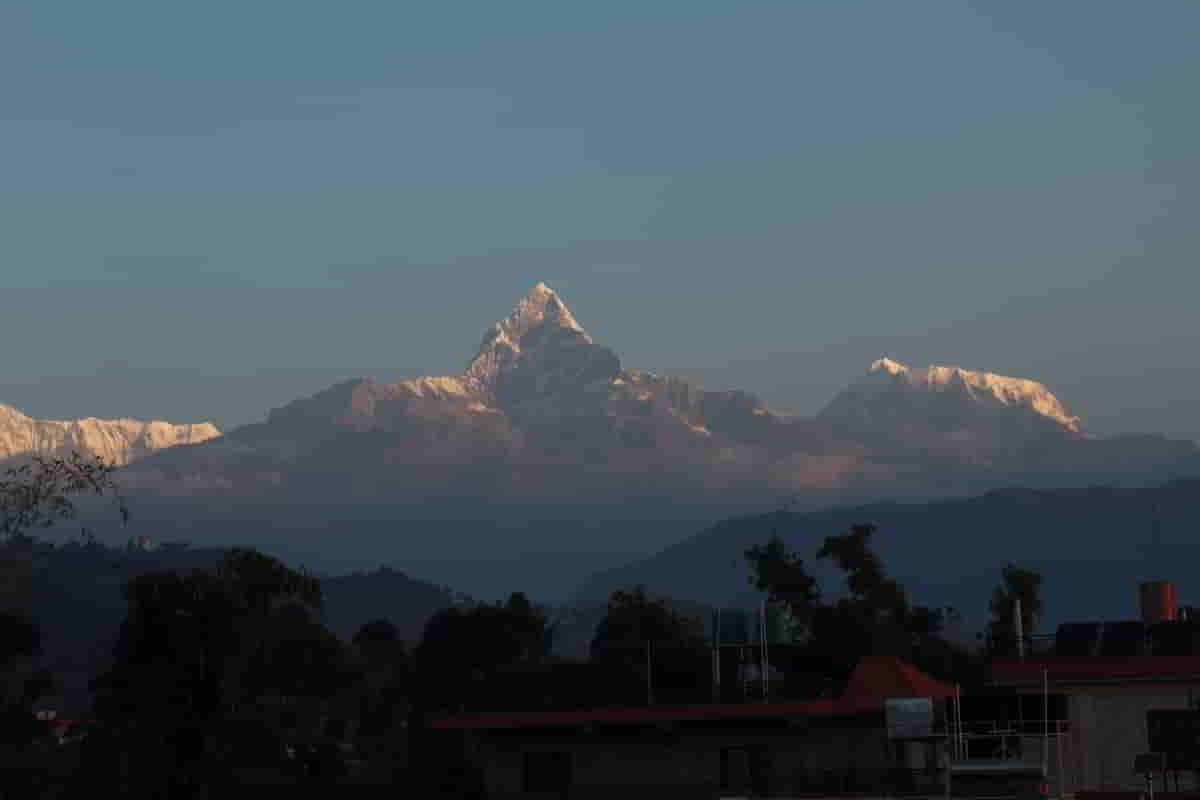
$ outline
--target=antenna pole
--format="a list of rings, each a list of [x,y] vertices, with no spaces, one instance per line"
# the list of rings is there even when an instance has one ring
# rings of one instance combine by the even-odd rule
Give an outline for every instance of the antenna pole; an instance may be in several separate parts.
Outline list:
[[[648,639],[646,642],[646,661],[647,683],[647,705],[653,705],[652,671],[651,648],[651,643]]]
[[[1048,774],[1049,750],[1049,706],[1048,683],[1048,669],[1043,668],[1043,775],[1044,779]]]
[[[1150,571],[1152,576],[1151,580],[1158,580],[1163,577],[1158,573],[1162,562],[1161,553],[1161,532],[1159,511],[1159,507],[1156,502],[1152,507],[1151,536],[1149,560],[1150,560]]]
[[[767,700],[768,696],[768,678],[769,662],[767,636],[766,605],[765,598],[762,602],[762,608],[760,622],[760,634],[762,638],[761,649],[761,671],[762,689],[763,701]]]
[[[1022,606],[1020,596],[1015,596],[1013,601],[1014,627],[1018,659],[1023,661],[1025,656],[1025,650]]]

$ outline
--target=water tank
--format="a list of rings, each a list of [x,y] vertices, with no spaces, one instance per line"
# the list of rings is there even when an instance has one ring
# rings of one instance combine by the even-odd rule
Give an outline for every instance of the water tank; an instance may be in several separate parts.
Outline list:
[[[1178,602],[1176,586],[1172,583],[1167,581],[1152,581],[1139,584],[1142,621],[1148,624],[1174,620],[1178,614]]]

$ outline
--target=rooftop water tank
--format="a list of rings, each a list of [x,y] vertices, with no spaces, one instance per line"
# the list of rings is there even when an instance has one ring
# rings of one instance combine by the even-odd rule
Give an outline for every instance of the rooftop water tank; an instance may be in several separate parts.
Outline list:
[[[1166,581],[1151,581],[1141,583],[1139,587],[1140,595],[1140,604],[1142,621],[1147,624],[1175,620],[1178,614],[1178,600],[1176,587],[1173,583]]]

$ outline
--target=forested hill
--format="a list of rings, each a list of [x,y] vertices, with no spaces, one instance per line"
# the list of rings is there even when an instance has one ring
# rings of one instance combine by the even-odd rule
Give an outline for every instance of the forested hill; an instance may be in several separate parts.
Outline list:
[[[1200,557],[1200,481],[1190,479],[1148,488],[1101,488],[1051,490],[1005,489],[967,499],[920,503],[882,503],[807,513],[779,512],[728,519],[647,559],[594,575],[574,596],[576,605],[597,605],[613,588],[641,584],[678,599],[714,604],[752,605],[760,599],[749,585],[744,550],[777,534],[834,588],[838,583],[823,572],[831,567],[814,556],[825,536],[844,532],[855,524],[872,524],[879,530],[873,542],[888,568],[923,604],[955,606],[969,622],[984,623],[991,591],[1004,565],[1011,562],[1041,570],[1045,577],[1046,625],[1069,620],[1137,617],[1137,582],[1149,579],[1176,580],[1184,603],[1200,601],[1200,587],[1187,568]]]
[[[113,549],[94,543],[86,544],[72,543],[60,546],[37,542],[23,554],[6,553],[6,572],[15,585],[21,586],[19,605],[42,627],[44,663],[63,685],[68,706],[75,708],[86,705],[87,681],[110,660],[114,639],[127,610],[121,589],[128,580],[139,575],[162,570],[188,570],[213,566],[223,557],[224,549],[175,547],[144,550]],[[408,577],[402,572],[384,568],[374,571],[322,579],[326,625],[347,640],[362,623],[383,618],[395,623],[405,641],[416,643],[427,620],[437,611],[455,602],[451,590]]]

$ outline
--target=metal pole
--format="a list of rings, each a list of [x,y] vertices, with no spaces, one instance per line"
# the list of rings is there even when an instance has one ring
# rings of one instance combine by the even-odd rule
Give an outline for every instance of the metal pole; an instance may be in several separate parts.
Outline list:
[[[1043,756],[1043,776],[1047,775],[1049,756],[1049,707],[1048,684],[1048,670],[1043,668]]]
[[[768,697],[769,665],[769,646],[767,640],[766,599],[762,603],[760,626],[762,641],[761,647],[762,657],[761,669],[762,689],[763,700],[766,701]]]
[[[944,747],[941,754],[943,763],[945,795],[946,800],[950,800],[951,796],[951,767],[952,761],[951,754],[948,747]]]
[[[959,747],[960,749],[958,725],[958,717],[956,705],[956,697],[947,697],[947,706],[950,723],[949,723],[951,751],[955,758],[960,758]]]
[[[966,752],[965,738],[962,724],[961,701],[961,688],[959,684],[955,684],[954,712],[955,732],[955,745],[958,759],[966,759]]]
[[[1014,611],[1014,627],[1017,649],[1018,659],[1023,661],[1025,656],[1024,634],[1022,608],[1020,597],[1014,597],[1013,605]]]
[[[714,702],[720,702],[720,612],[719,607],[714,613],[712,665],[713,673],[713,698]]]
[[[712,650],[712,659],[713,691],[713,698],[714,702],[720,702],[720,651],[718,646],[714,646]]]
[[[1061,721],[1056,721],[1056,730],[1057,776],[1058,796],[1061,797],[1065,794],[1065,778],[1063,760],[1063,734]]]
[[[648,639],[646,642],[646,662],[647,684],[647,689],[648,705],[653,705],[652,672],[651,647],[651,643]]]

